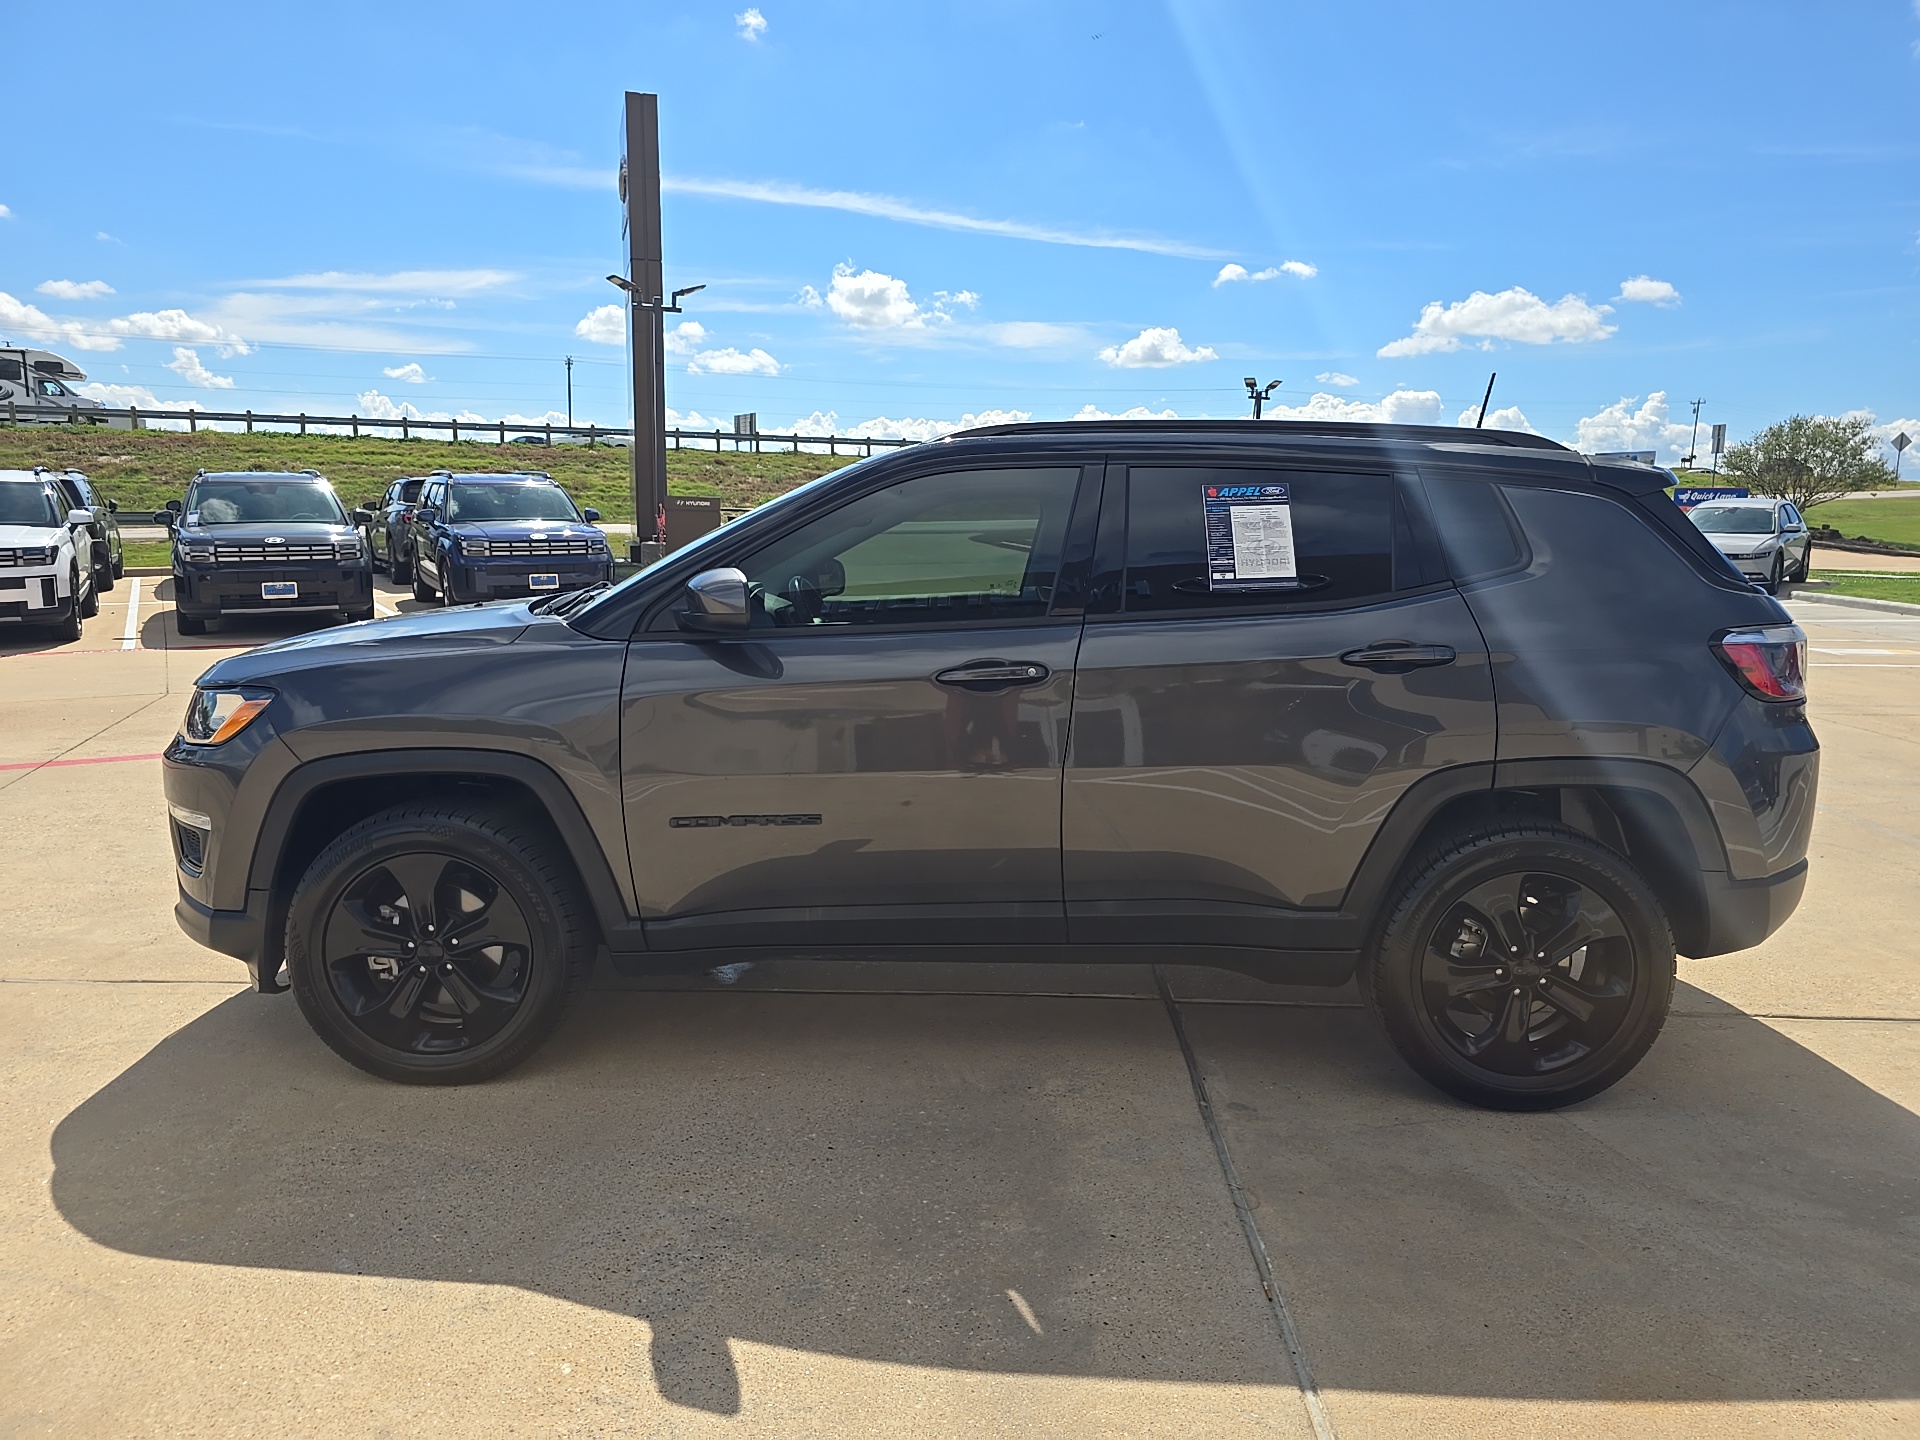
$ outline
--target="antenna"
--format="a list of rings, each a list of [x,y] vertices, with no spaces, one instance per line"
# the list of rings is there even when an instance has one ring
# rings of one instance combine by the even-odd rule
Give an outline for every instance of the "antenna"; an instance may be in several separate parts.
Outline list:
[[[1497,377],[1497,372],[1491,372],[1475,427],[1477,429],[1483,428],[1494,384]]]

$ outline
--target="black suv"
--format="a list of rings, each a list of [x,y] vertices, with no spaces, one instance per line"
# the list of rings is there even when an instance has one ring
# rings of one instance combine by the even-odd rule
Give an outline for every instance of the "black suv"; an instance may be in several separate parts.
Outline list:
[[[1803,889],[1819,752],[1804,709],[1804,638],[1779,605],[1740,578],[1667,497],[1665,471],[1592,460],[1531,436],[1413,427],[1155,421],[982,429],[853,465],[712,533],[612,589],[384,621],[376,632],[313,636],[222,660],[204,675],[165,765],[185,930],[248,963],[261,990],[292,988],[314,1029],[347,1060],[391,1079],[439,1083],[499,1074],[546,1036],[601,945],[630,974],[762,956],[1098,959],[1217,965],[1284,982],[1337,985],[1355,977],[1400,1053],[1434,1084],[1484,1105],[1540,1109],[1594,1095],[1632,1069],[1663,1025],[1679,954],[1709,956],[1754,946],[1788,918]]]
[[[117,519],[118,502],[100,495],[84,473],[70,469],[59,471],[35,466],[35,473],[44,474],[61,493],[68,510],[86,510],[92,518],[87,528],[92,538],[90,559],[96,592],[110,592],[124,573],[123,545]]]
[[[380,498],[355,511],[354,517],[375,567],[383,569],[397,582],[406,583],[411,577],[410,527],[425,479],[415,477],[404,477],[394,481]]]
[[[152,517],[172,532],[171,562],[176,622],[181,635],[202,635],[209,622],[233,613],[334,612],[349,622],[374,618],[372,571],[364,545],[329,483],[317,472],[200,472],[190,481],[184,502],[172,502]]]
[[[594,525],[600,519],[597,509],[578,510],[564,490],[542,471],[501,474],[455,474],[437,471],[424,485],[408,529],[414,599],[431,601],[437,592],[445,604],[573,591],[611,581],[613,560],[606,538]]]

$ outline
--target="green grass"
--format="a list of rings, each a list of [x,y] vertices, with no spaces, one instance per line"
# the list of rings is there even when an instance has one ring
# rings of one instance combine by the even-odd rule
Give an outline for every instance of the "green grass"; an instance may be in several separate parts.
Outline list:
[[[1833,527],[1849,538],[1859,536],[1920,549],[1920,497],[1911,498],[1903,497],[1876,500],[1834,501],[1812,507],[1805,513],[1809,524]]]
[[[128,541],[123,544],[123,563],[126,568],[143,567],[165,567],[170,565],[171,540],[154,540],[150,541]]]
[[[1920,571],[1913,574],[1888,573],[1868,575],[1858,574],[1837,574],[1831,571],[1814,570],[1810,578],[1831,582],[1820,591],[1809,591],[1812,595],[1829,594],[1899,601],[1920,604]]]
[[[349,507],[378,496],[394,478],[442,469],[482,471],[519,467],[547,470],[584,507],[596,507],[608,523],[632,523],[630,452],[622,448],[576,446],[529,447],[462,442],[262,433],[123,431],[91,427],[0,427],[0,469],[46,464],[85,471],[104,495],[118,501],[123,522],[139,524],[168,500],[182,498],[187,481],[200,467],[211,470],[315,468],[328,477]],[[754,506],[849,463],[856,457],[668,450],[668,483],[671,494],[716,495],[727,506]]]

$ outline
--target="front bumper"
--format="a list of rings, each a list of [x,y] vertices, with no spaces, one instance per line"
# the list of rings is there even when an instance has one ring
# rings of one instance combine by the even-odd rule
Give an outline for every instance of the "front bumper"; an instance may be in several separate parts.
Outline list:
[[[347,565],[331,563],[307,566],[195,567],[174,570],[175,608],[190,617],[208,619],[227,613],[262,613],[365,608],[373,603],[372,569],[367,564]],[[299,592],[294,598],[264,599],[262,585],[287,582],[296,584]]]
[[[569,556],[499,559],[457,557],[452,561],[457,589],[462,596],[477,599],[514,598],[576,590],[612,580],[612,556]],[[533,575],[557,575],[558,585],[552,589],[535,590],[531,582]]]
[[[248,909],[235,911],[213,909],[179,889],[174,915],[181,930],[198,944],[246,962],[254,988],[263,993],[277,993],[287,988],[277,979],[282,957],[275,955],[270,963],[264,959],[269,893],[257,890],[248,891]]]
[[[54,623],[67,618],[74,598],[63,592],[64,575],[56,569],[37,570],[24,568],[9,569],[0,575],[0,621],[16,621],[31,624]]]

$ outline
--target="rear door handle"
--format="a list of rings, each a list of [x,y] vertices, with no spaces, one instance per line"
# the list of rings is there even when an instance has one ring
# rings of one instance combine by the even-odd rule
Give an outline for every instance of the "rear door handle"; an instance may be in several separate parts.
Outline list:
[[[936,682],[944,685],[975,690],[996,690],[1036,684],[1046,680],[1051,672],[1047,666],[1033,662],[1011,662],[1000,659],[980,659],[938,672],[933,677]]]
[[[1456,658],[1455,649],[1444,645],[1426,645],[1400,641],[1386,641],[1343,653],[1339,658],[1347,665],[1362,667],[1407,666],[1413,667],[1451,664]]]

